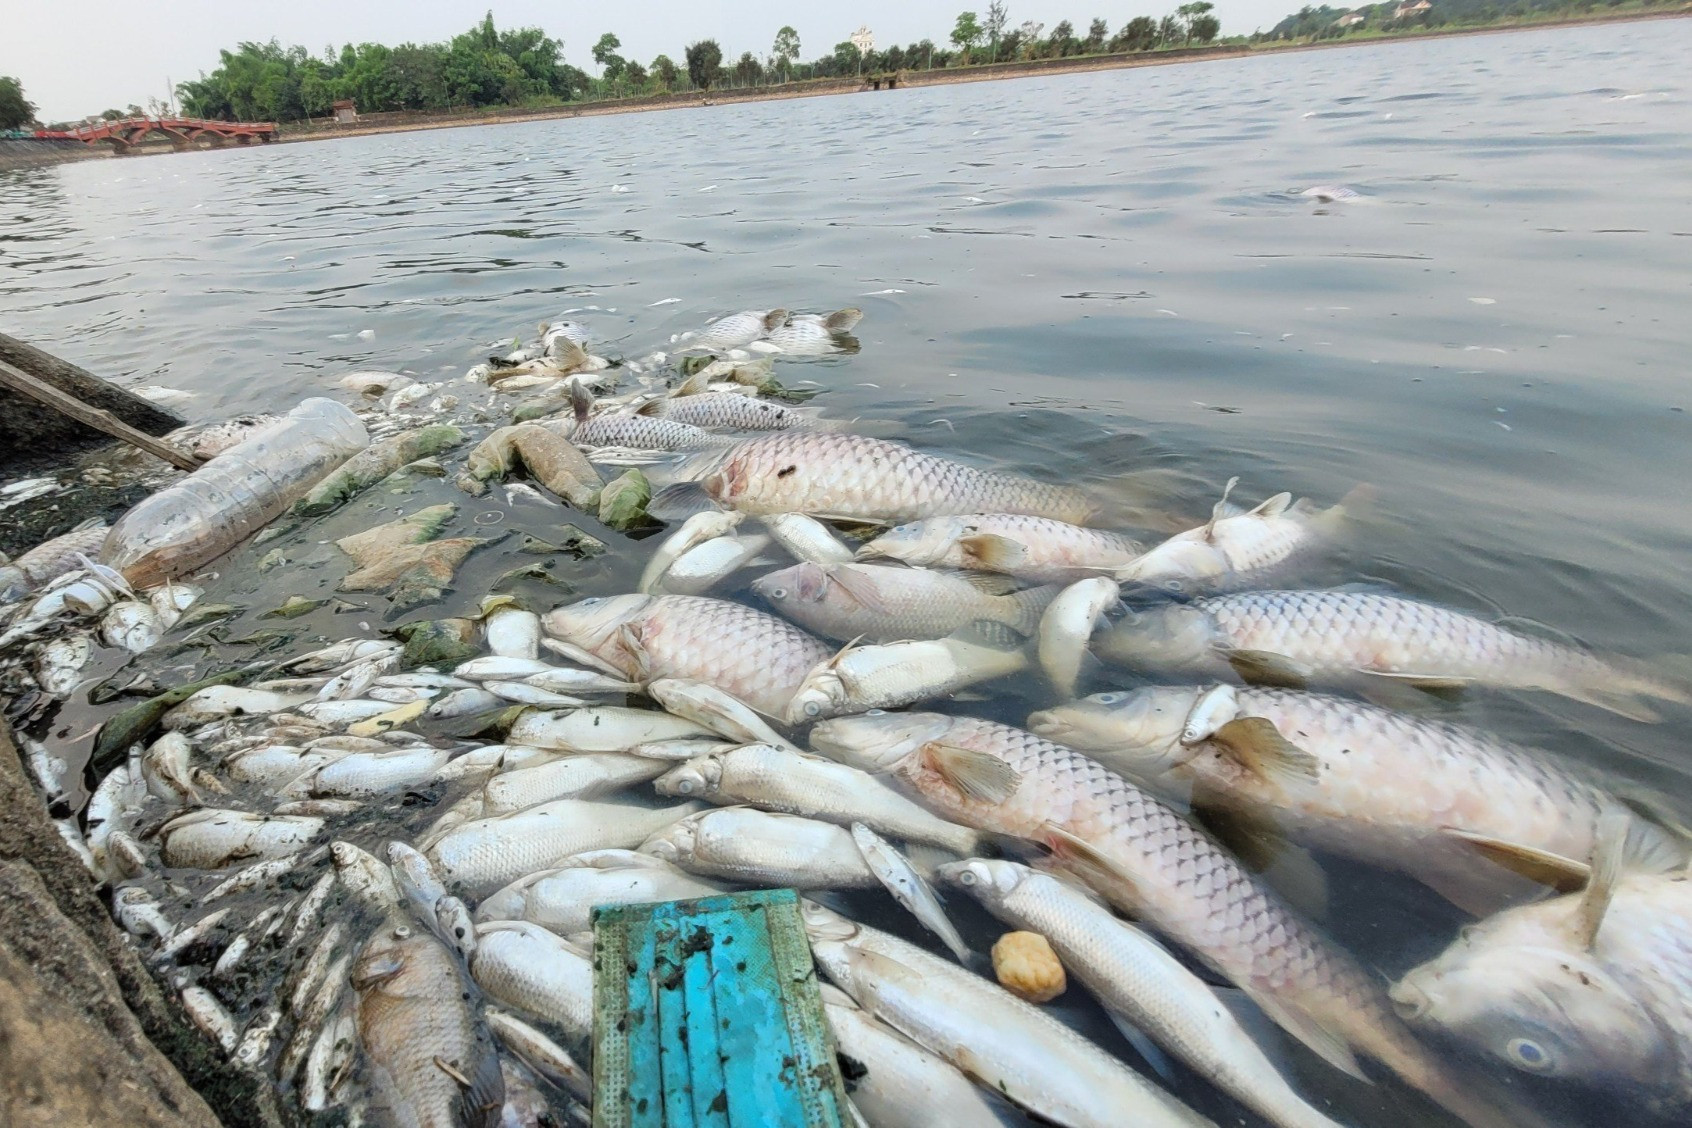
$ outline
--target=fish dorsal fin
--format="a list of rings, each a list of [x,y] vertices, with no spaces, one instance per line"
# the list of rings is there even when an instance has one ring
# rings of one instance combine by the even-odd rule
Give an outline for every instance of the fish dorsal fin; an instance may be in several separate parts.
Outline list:
[[[785,325],[791,317],[790,311],[778,308],[767,311],[762,318],[762,324],[765,331],[772,331]]]
[[[997,572],[1014,572],[1021,568],[1027,560],[1028,552],[1026,546],[1010,538],[995,534],[976,534],[959,538],[957,545],[967,559],[982,568]]]
[[[1277,1025],[1335,1068],[1360,1081],[1370,1083],[1343,1036],[1327,1029],[1311,1016],[1294,1009],[1282,1000],[1265,991],[1246,986],[1241,989]]]
[[[556,367],[571,372],[589,367],[592,362],[585,349],[578,343],[560,335],[553,342],[553,360]]]
[[[1317,757],[1299,748],[1286,739],[1271,721],[1262,717],[1238,717],[1219,726],[1209,737],[1210,742],[1221,747],[1231,759],[1264,781],[1279,784],[1315,782],[1319,777],[1319,761]]]
[[[665,414],[665,401],[661,398],[653,398],[642,402],[635,408],[633,415],[640,416],[658,418]]]
[[[1213,540],[1215,526],[1218,521],[1228,514],[1228,498],[1239,479],[1237,475],[1228,479],[1220,499],[1214,506],[1210,517],[1203,529],[1203,538],[1207,543]]]
[[[1630,824],[1629,816],[1622,810],[1612,809],[1601,815],[1596,829],[1590,879],[1581,897],[1575,917],[1576,939],[1581,949],[1589,951],[1593,949],[1622,870]]]
[[[835,311],[825,316],[823,320],[824,327],[831,333],[846,333],[856,326],[863,316],[863,312],[855,307],[847,307]]]
[[[1002,803],[1015,792],[1020,782],[1020,775],[1010,764],[991,754],[939,741],[932,741],[922,745],[921,752],[928,765],[942,778],[967,798],[988,803]]]
[[[578,424],[585,422],[591,412],[594,402],[593,393],[587,388],[583,382],[578,381],[570,383],[570,398],[575,417]]]
[[[707,369],[702,369],[684,380],[668,393],[671,399],[700,394],[707,390],[711,381],[710,375]]]
[[[1271,518],[1279,516],[1285,512],[1292,505],[1292,495],[1287,492],[1283,492],[1266,499],[1247,513],[1250,515]]]
[[[1019,589],[1018,581],[1013,577],[990,572],[965,572],[949,573],[983,594],[994,596],[1010,595]]]
[[[1590,881],[1592,870],[1588,864],[1541,849],[1454,827],[1442,827],[1442,836],[1466,845],[1494,863],[1525,878],[1563,893],[1572,893],[1585,887]]]

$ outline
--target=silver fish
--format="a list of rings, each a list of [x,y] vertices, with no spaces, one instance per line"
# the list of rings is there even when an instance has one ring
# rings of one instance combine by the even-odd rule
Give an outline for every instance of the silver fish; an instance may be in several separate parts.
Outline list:
[[[793,693],[809,671],[832,652],[826,644],[781,619],[734,602],[703,597],[630,595],[587,599],[556,609],[544,616],[545,629],[553,636],[583,648],[615,667],[623,676],[647,680],[664,677],[680,677],[715,685],[766,716],[781,718]]]
[[[1591,854],[1600,821],[1614,813],[1626,819],[1628,868],[1656,872],[1679,870],[1688,860],[1688,845],[1666,830],[1635,815],[1593,778],[1541,751],[1512,745],[1477,731],[1337,697],[1268,688],[1145,687],[1135,691],[1100,694],[1035,714],[1028,721],[1034,732],[1087,753],[1167,796],[1195,801],[1301,842],[1415,876],[1466,908],[1481,914],[1495,910],[1513,888],[1512,874],[1483,860],[1481,854],[1513,864],[1536,850],[1577,859]]]
[[[1276,494],[1250,510],[1229,515],[1226,510],[1227,490],[1206,525],[1179,533],[1114,572],[1116,580],[1176,594],[1232,591],[1270,586],[1286,578],[1336,540],[1342,522],[1358,504],[1361,495],[1357,492],[1327,511],[1317,511],[1307,500],[1293,501],[1289,493]]]
[[[1103,658],[1126,665],[1218,677],[1232,669],[1249,680],[1280,684],[1361,680],[1429,688],[1456,688],[1474,684],[1552,692],[1646,721],[1657,718],[1642,696],[1692,704],[1692,692],[1626,660],[1603,658],[1563,644],[1506,630],[1464,613],[1395,596],[1353,591],[1267,591],[1213,596],[1130,614],[1094,639],[1094,650]]]
[[[710,430],[775,431],[814,428],[817,424],[815,412],[743,394],[706,392],[698,394],[647,400],[637,408],[637,414],[683,423]]]
[[[1042,667],[1060,698],[1073,698],[1095,626],[1105,612],[1119,603],[1120,595],[1116,582],[1103,576],[1079,580],[1067,587],[1050,602],[1040,620],[1038,631],[1038,653]]]
[[[866,772],[828,760],[768,745],[751,744],[691,760],[660,777],[654,785],[660,794],[709,800],[719,805],[748,804],[761,808],[847,825],[860,821],[880,832],[901,839],[931,843],[964,854],[972,852],[978,840],[972,831],[938,818]]]
[[[867,866],[898,903],[943,941],[961,964],[967,962],[970,950],[946,915],[932,886],[907,858],[865,824],[855,822],[850,829],[852,838]]]
[[[1336,1123],[1301,1099],[1209,987],[1151,937],[1118,918],[1084,892],[1059,879],[1012,862],[975,859],[940,866],[939,877],[968,891],[1008,925],[1045,936],[1068,971],[1084,982],[1115,1015],[1180,1058],[1200,1074],[1281,1128],[1337,1128]]]
[[[672,566],[685,554],[697,546],[730,533],[743,520],[742,515],[709,510],[689,516],[678,528],[661,542],[646,566],[637,588],[640,593],[653,594],[659,590],[660,582]]]
[[[816,519],[800,513],[765,514],[762,519],[766,528],[778,544],[798,561],[823,565],[846,562],[853,559],[853,551],[840,540],[829,527]]]
[[[1011,475],[980,470],[889,441],[844,433],[786,432],[744,441],[723,453],[701,483],[706,494],[723,508],[750,514],[801,513],[820,518],[896,522],[949,514],[996,510],[1084,522],[1095,507],[1080,491]]]
[[[367,942],[352,972],[352,983],[358,993],[357,1026],[371,1074],[372,1102],[388,1122],[428,1128],[492,1128],[499,1123],[505,1091],[493,1038],[470,1004],[457,960],[432,936],[402,927],[386,929]]]
[[[324,819],[299,816],[268,816],[227,809],[203,808],[178,816],[160,828],[161,856],[166,866],[214,869],[248,859],[273,860],[298,853],[320,835],[324,826]]]
[[[598,905],[646,903],[697,898],[721,892],[723,886],[692,876],[652,853],[603,848],[566,858],[561,866],[525,876],[483,899],[474,915],[478,922],[506,919],[526,920],[564,937],[591,929],[591,910]],[[667,835],[663,829],[649,843]]]
[[[1109,574],[1138,557],[1145,550],[1139,542],[1118,533],[1086,528],[1049,518],[1014,514],[980,513],[931,517],[891,528],[862,546],[857,553],[858,559],[895,559],[911,565],[998,572],[1037,582],[1071,582],[1089,575]]]
[[[526,921],[494,921],[478,925],[476,952],[471,964],[472,975],[479,987],[496,1001],[556,1024],[576,1042],[590,1038],[593,1024],[593,967],[588,956],[548,930]]]
[[[760,338],[787,322],[790,315],[786,308],[757,311],[747,311],[726,315],[711,322],[703,330],[686,335],[682,341],[685,347],[715,351],[721,351],[740,347]]]
[[[835,824],[798,816],[737,807],[702,811],[659,831],[640,846],[640,850],[690,873],[749,885],[803,889],[873,888],[879,881],[865,862],[848,831]]]
[[[803,562],[755,580],[752,588],[782,614],[817,634],[841,640],[888,641],[945,637],[972,623],[1000,623],[1025,636],[1033,633],[1057,588],[1043,587],[1008,594],[1004,581],[978,573],[952,573],[851,562],[825,566]]]
[[[872,646],[850,646],[813,669],[794,694],[788,708],[787,723],[795,725],[825,718],[877,709],[887,709],[943,697],[964,687],[1025,670],[1030,662],[1024,650],[984,644],[967,630],[964,635],[932,640],[904,641]]]
[[[495,817],[558,799],[591,799],[610,794],[633,784],[656,778],[669,766],[663,761],[619,752],[573,754],[551,762],[495,774],[483,787],[483,817]]]

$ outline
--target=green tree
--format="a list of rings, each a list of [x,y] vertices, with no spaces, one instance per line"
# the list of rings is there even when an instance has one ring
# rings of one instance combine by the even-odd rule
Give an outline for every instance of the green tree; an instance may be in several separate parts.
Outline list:
[[[653,60],[649,70],[663,89],[667,91],[673,89],[678,79],[678,71],[672,60],[667,55],[661,54]]]
[[[1111,45],[1113,50],[1122,51],[1144,51],[1153,48],[1157,42],[1157,24],[1151,17],[1141,16],[1130,20],[1112,41]]]
[[[14,77],[0,75],[0,129],[19,129],[35,121],[37,111],[37,107],[25,98],[21,82]]]
[[[772,69],[778,70],[783,77],[791,76],[792,64],[798,60],[801,51],[799,35],[792,26],[784,26],[777,32],[772,48],[771,59]]]
[[[1176,11],[1181,27],[1181,38],[1183,42],[1189,42],[1195,37],[1194,21],[1205,16],[1214,9],[1214,4],[1206,0],[1193,0],[1191,2],[1180,5]],[[1211,38],[1215,38],[1213,32]]]
[[[992,0],[988,7],[984,29],[990,43],[990,61],[997,62],[999,55],[999,48],[1008,20],[1007,10],[1002,0]]]
[[[622,46],[619,39],[615,34],[607,32],[603,34],[592,49],[592,56],[595,62],[603,68],[603,76],[608,80],[615,82],[622,74],[627,65],[625,60],[615,52]]]
[[[1073,26],[1069,20],[1062,20],[1054,27],[1047,43],[1047,57],[1058,58],[1073,54],[1078,44],[1074,36]]]
[[[733,74],[735,82],[741,86],[750,86],[755,85],[763,78],[763,68],[756,57],[750,51],[746,51],[734,65]]]
[[[1160,46],[1169,46],[1185,41],[1186,29],[1183,23],[1177,16],[1171,14],[1163,17],[1158,23],[1157,41]]]
[[[951,42],[963,52],[967,62],[970,49],[981,40],[983,33],[978,21],[976,13],[972,11],[966,11],[959,14],[949,37]]]
[[[862,55],[858,48],[848,40],[836,44],[831,56],[831,72],[838,75],[849,75],[858,73],[862,62]]]
[[[722,54],[720,46],[715,40],[708,39],[687,45],[684,52],[688,76],[693,85],[703,90],[708,90],[718,76],[721,66]]]
[[[1081,46],[1082,53],[1089,54],[1096,54],[1102,52],[1109,37],[1108,25],[1104,19],[1096,18],[1090,21],[1088,33]]]
[[[631,87],[638,91],[643,89],[646,85],[649,77],[646,69],[637,61],[630,60],[625,63],[624,77]]]
[[[1193,18],[1188,25],[1188,29],[1190,38],[1202,44],[1211,44],[1220,32],[1220,21],[1213,14],[1201,14]]]

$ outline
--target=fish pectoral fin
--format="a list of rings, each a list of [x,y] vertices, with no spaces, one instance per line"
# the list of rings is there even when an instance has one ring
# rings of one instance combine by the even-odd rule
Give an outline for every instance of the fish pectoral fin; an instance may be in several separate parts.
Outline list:
[[[828,581],[837,586],[865,609],[878,614],[890,614],[891,610],[871,575],[867,575],[855,567],[840,566],[823,568]],[[865,568],[878,566],[865,564]]]
[[[1381,679],[1406,685],[1425,692],[1454,694],[1464,691],[1477,683],[1477,679],[1468,676],[1409,672],[1396,672],[1359,669],[1358,673],[1366,678]]]
[[[930,741],[920,751],[932,769],[967,798],[990,803],[1002,803],[1015,792],[1020,782],[1020,774],[1010,764],[991,754],[938,741]]]
[[[630,680],[644,684],[651,679],[650,657],[643,643],[640,633],[633,623],[625,623],[618,630],[619,643],[630,657],[632,664]]]
[[[1611,808],[1600,817],[1595,833],[1595,844],[1591,865],[1591,873],[1575,916],[1576,938],[1583,950],[1592,950],[1617,884],[1622,876],[1631,819],[1625,811]]]
[[[1320,762],[1317,757],[1293,744],[1285,738],[1271,721],[1262,717],[1238,717],[1223,724],[1210,735],[1209,741],[1223,749],[1231,759],[1265,781],[1274,783],[1313,782],[1319,778]]]
[[[952,572],[955,577],[983,594],[994,596],[1010,595],[1019,590],[1020,586],[1015,577],[999,574],[995,572],[971,571]]]
[[[1013,572],[1019,570],[1026,562],[1028,553],[1025,545],[1005,536],[994,534],[976,534],[959,538],[957,545],[967,559],[976,566],[995,572]]]
[[[1118,1030],[1146,1062],[1157,1076],[1172,1084],[1176,1081],[1176,1074],[1169,1058],[1150,1037],[1133,1024],[1131,1020],[1114,1010],[1106,1008],[1106,1013]]]
[[[1260,990],[1243,988],[1248,997],[1278,1026],[1335,1068],[1364,1083],[1372,1083],[1362,1069],[1343,1035],[1329,1030],[1313,1017]]]
[[[1448,838],[1465,844],[1486,858],[1512,872],[1562,893],[1574,892],[1586,887],[1591,875],[1591,867],[1586,863],[1541,849],[1454,827],[1442,827],[1440,833]]]
[[[1041,840],[1083,881],[1093,887],[1115,907],[1130,913],[1138,911],[1146,902],[1136,876],[1088,842],[1059,825],[1048,821],[1041,826]]]
[[[1241,679],[1249,684],[1276,686],[1288,688],[1304,688],[1314,676],[1313,668],[1286,655],[1260,650],[1218,647],[1217,651]]]
[[[1211,514],[1203,529],[1203,539],[1207,542],[1213,542],[1215,527],[1218,521],[1232,515],[1228,499],[1239,480],[1238,476],[1232,476],[1226,483],[1221,497],[1213,507]]]

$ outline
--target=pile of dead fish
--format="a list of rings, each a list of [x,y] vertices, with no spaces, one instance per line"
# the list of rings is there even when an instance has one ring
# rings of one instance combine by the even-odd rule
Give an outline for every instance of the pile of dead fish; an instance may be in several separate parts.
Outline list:
[[[1079,982],[1151,1063],[1175,1059],[1266,1124],[1314,1128],[1352,1119],[1299,1091],[1193,965],[1234,986],[1324,1069],[1408,1085],[1472,1125],[1535,1123],[1535,1084],[1628,1082],[1641,1113],[1669,1118],[1692,1099],[1691,849],[1679,828],[1640,812],[1614,781],[1488,734],[1361,700],[1488,688],[1558,694],[1645,720],[1689,692],[1645,667],[1380,590],[1285,588],[1340,538],[1365,492],[1325,511],[1281,493],[1247,509],[1222,499],[1203,523],[1149,546],[1131,530],[1100,529],[1098,500],[1082,489],[970,466],[826,421],[785,401],[765,355],[834,353],[857,311],[809,317],[780,310],[732,314],[639,363],[598,360],[575,322],[544,326],[539,344],[479,364],[456,391],[371,372],[347,378],[376,441],[298,497],[288,521],[312,520],[399,472],[445,475],[473,494],[519,474],[613,529],[649,524],[663,502],[692,516],[629,551],[629,592],[537,608],[495,596],[460,618],[424,624],[444,651],[373,633],[244,667],[237,676],[157,696],[108,721],[99,744],[119,761],[63,832],[112,891],[113,909],[203,1029],[237,1065],[264,1073],[301,1109],[397,1124],[584,1123],[592,1106],[593,908],[785,886],[809,893],[804,916],[855,1109],[870,1126],[997,1125],[1008,1105],[1060,1125],[1209,1124],[1166,1087],[1039,1007]],[[1445,953],[1384,987],[1240,853],[1196,826],[1201,808],[1275,840],[1412,876],[1477,918]],[[143,597],[92,557],[92,535],[55,582],[37,557],[15,565],[40,592],[17,606],[7,636],[35,647],[35,692],[64,697],[79,684],[77,616],[100,612],[105,641],[143,651],[194,606],[201,589],[173,578]],[[449,515],[424,510],[341,545],[370,589],[441,598],[468,546],[433,538]],[[1026,729],[961,714],[958,693],[1019,674],[1046,687]],[[935,887],[975,899],[1009,931],[980,955],[948,918]],[[66,771],[51,743],[23,740],[50,799]],[[883,893],[904,937],[851,918]],[[638,469],[605,483],[605,465],[662,465],[671,482],[656,496]],[[474,387],[482,416],[419,425],[414,410],[450,413]],[[1132,678],[1142,687],[1077,697],[1084,683]],[[156,627],[123,626],[110,612],[146,606]],[[633,373],[642,389],[615,399],[613,375]],[[457,456],[475,423],[501,423]],[[901,711],[950,699],[953,713]]]

